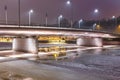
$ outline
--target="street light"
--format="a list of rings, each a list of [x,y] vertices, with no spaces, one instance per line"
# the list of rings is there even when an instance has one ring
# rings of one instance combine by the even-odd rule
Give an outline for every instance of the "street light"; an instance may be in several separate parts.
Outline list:
[[[99,11],[100,10],[96,9],[94,10],[94,14],[97,14],[98,16]],[[100,20],[98,20],[98,24],[100,25]]]
[[[81,26],[82,21],[83,22],[82,18],[80,21],[79,19],[79,29]]]
[[[8,14],[7,7],[6,4],[4,8],[5,10],[5,14],[6,26],[8,22]]]
[[[71,5],[71,2],[69,1],[67,1],[67,5]]]
[[[31,9],[29,12],[29,27],[31,24],[31,15],[34,11]]]
[[[70,24],[72,28],[73,22],[73,17],[72,8],[72,4],[70,0],[69,0],[65,3],[69,6],[70,6],[71,10],[70,9],[71,17]]]
[[[96,9],[95,8],[94,13],[98,13],[99,11],[100,10]]]
[[[21,10],[20,7],[21,9],[20,0],[18,0],[18,25],[20,28],[21,22],[21,15],[20,14]]]
[[[112,19],[115,19],[117,17],[113,16],[112,15]]]
[[[93,29],[94,31],[97,25],[95,22],[93,25]]]
[[[117,20],[116,16],[112,16],[112,19],[116,20],[115,21],[115,26],[117,26]]]
[[[46,11],[45,22],[46,28],[48,25],[48,15]]]
[[[61,26],[61,20],[63,17],[63,15],[60,15],[58,18],[58,24],[60,28]]]

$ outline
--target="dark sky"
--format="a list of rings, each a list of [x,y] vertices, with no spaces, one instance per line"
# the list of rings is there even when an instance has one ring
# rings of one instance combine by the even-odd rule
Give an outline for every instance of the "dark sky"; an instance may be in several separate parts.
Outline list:
[[[68,0],[21,0],[21,19],[23,23],[28,23],[28,12],[31,8],[32,9],[34,10],[34,14],[32,16],[32,22],[37,23],[45,23],[45,16],[46,12],[48,13],[48,17],[49,21],[47,22],[52,23],[56,23],[57,21],[57,17],[61,14],[63,14],[64,17],[68,19],[70,19],[71,14],[70,12],[72,7],[73,17],[73,21],[78,20],[82,18],[83,19],[98,19],[99,17],[102,18],[110,18],[114,15],[116,16],[120,16],[120,0],[70,0],[72,1],[72,5],[71,7],[66,5],[66,1]],[[5,20],[5,15],[4,6],[7,5],[8,7],[8,20],[11,21],[17,21],[18,13],[18,6],[17,1],[19,0],[0,0],[0,20]],[[98,15],[94,15],[93,12],[95,8],[99,9],[100,13]]]

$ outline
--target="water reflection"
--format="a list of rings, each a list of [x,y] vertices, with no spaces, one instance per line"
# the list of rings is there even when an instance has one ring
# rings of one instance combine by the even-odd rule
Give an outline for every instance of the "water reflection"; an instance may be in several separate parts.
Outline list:
[[[70,48],[70,50],[67,48],[64,49],[66,54],[61,56],[59,56],[57,57],[57,61],[53,60],[45,60],[47,64],[47,65],[51,65],[65,68],[70,68],[70,70],[73,69],[78,71],[80,69],[85,69],[90,70],[88,69],[93,70],[100,69],[104,71],[105,70],[110,70],[115,73],[116,71],[117,73],[120,69],[119,67],[120,61],[119,54],[120,56],[120,49],[114,49],[116,48],[112,49],[107,48],[93,49],[87,49],[82,50],[82,48]],[[18,73],[16,73],[5,71],[0,71],[0,79],[3,80],[35,80],[35,79],[28,76],[23,75]],[[35,69],[38,68],[40,65],[34,63],[34,65],[37,66],[33,68]],[[33,67],[33,65],[27,65],[30,67]],[[49,69],[48,67],[43,70]],[[53,72],[54,69],[53,68],[51,72]],[[59,50],[57,46],[58,51],[59,53]],[[52,50],[53,51],[54,51],[53,47]],[[31,68],[29,68],[30,71]],[[37,70],[38,72],[40,71],[38,70]],[[38,75],[40,76],[39,73]],[[41,59],[40,61],[42,61]],[[47,73],[46,75],[48,75]],[[39,78],[38,80],[40,80]],[[46,80],[45,78],[44,80]],[[28,72],[29,74],[29,71]],[[25,73],[26,75],[26,72]]]
[[[34,80],[31,78],[24,78],[26,79],[22,79],[25,80]]]
[[[64,58],[64,61],[68,61],[71,62],[69,61],[76,62],[80,62],[81,64],[81,61],[84,65],[85,62],[83,61],[89,61],[89,59],[96,58],[94,59],[98,58],[99,60],[99,57],[110,57],[114,56],[112,57],[116,56],[120,56],[120,49],[117,49],[113,48],[115,49],[105,48],[95,49],[81,50],[81,48],[77,48],[77,50],[75,51],[68,52],[67,55],[68,56],[65,60]]]
[[[5,71],[0,71],[0,80],[34,80],[32,78],[24,76],[24,75],[19,74],[11,72]]]
[[[101,48],[97,47],[98,48],[94,47],[74,47],[76,46],[72,47],[60,46],[51,46],[53,47],[49,47],[39,48],[39,49],[40,52],[44,52],[48,54],[48,57],[47,58],[51,59],[55,59],[55,60],[59,59],[62,60],[60,58],[68,59],[68,58],[73,60],[74,59],[78,57],[81,57],[82,55],[114,55],[112,56],[116,55],[111,53],[112,54],[109,54],[109,49],[105,48]]]
[[[120,75],[120,66],[119,68],[120,64],[120,57],[119,59],[120,53],[120,47],[118,50],[118,47],[114,48],[115,49],[108,48],[94,49],[90,50],[86,50],[82,51],[79,47],[76,51],[72,51],[68,53],[67,54],[68,57],[63,60],[57,61],[58,62],[53,62],[53,61],[48,64],[53,64],[57,66],[58,65],[63,67],[67,67],[74,70],[78,69],[76,70],[78,71],[80,69],[92,70],[96,71],[99,70],[105,72],[110,75],[113,75],[114,73],[114,76]]]

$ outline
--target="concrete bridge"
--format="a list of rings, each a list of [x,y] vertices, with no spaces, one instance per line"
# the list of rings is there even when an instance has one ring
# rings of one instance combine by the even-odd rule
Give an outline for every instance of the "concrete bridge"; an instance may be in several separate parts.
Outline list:
[[[89,46],[93,46],[102,47],[103,45],[103,38],[120,38],[120,34],[111,33],[109,32],[105,32],[89,30],[76,29],[70,28],[53,28],[49,27],[35,26],[22,26],[18,27],[20,26],[8,25],[0,25],[0,36],[9,36],[13,38],[12,47],[13,51],[16,51],[25,52],[37,54],[38,52],[38,37],[40,36],[44,36],[42,35],[47,36],[51,35],[62,36],[73,36],[77,37],[76,42],[77,45],[80,46],[84,45]]]

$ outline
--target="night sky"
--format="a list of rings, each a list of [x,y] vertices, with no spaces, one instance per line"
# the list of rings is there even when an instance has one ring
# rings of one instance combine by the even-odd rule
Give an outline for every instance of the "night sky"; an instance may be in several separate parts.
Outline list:
[[[44,24],[45,22],[45,17],[46,11],[48,14],[48,23],[51,24],[55,23],[57,22],[57,18],[61,13],[65,18],[70,19],[71,15],[71,9],[73,13],[73,20],[86,19],[93,19],[106,18],[110,18],[114,15],[116,16],[120,16],[120,0],[71,0],[72,4],[71,6],[66,5],[66,1],[68,0],[21,0],[21,19],[22,23],[28,23],[28,11],[33,8],[34,12],[32,16],[32,22],[35,23],[39,23]],[[0,20],[5,20],[5,13],[4,6],[7,5],[8,9],[8,21],[9,21],[13,22],[18,20],[18,0],[0,0]],[[99,9],[99,14],[96,15],[93,13],[95,8]]]

